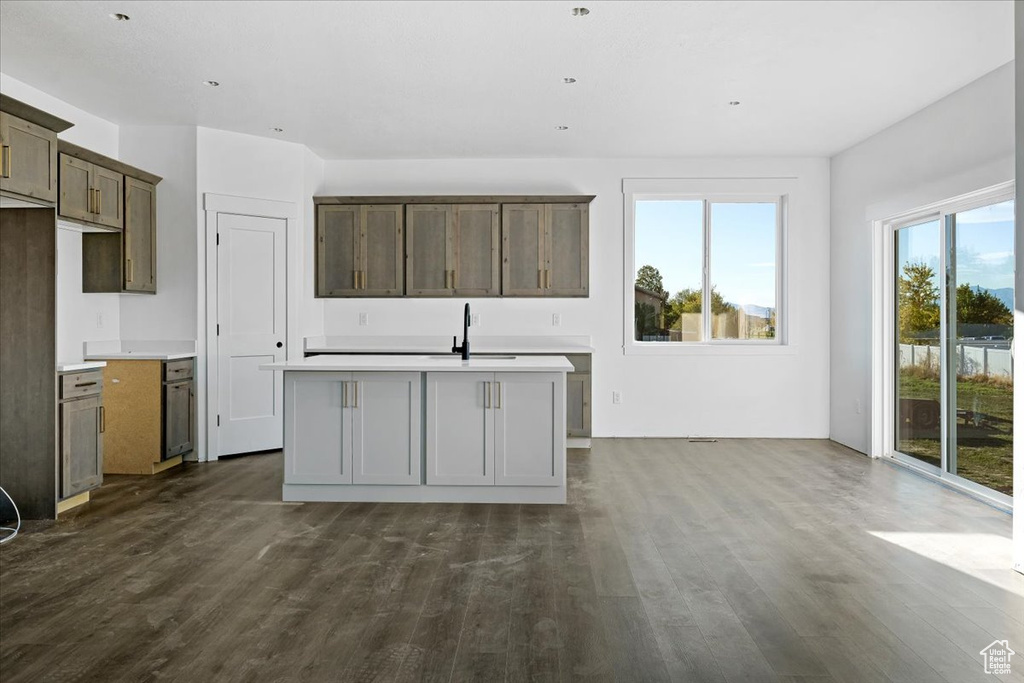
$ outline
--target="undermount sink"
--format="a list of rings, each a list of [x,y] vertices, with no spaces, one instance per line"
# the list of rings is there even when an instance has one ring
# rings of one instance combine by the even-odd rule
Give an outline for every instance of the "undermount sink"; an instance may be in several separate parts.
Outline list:
[[[476,356],[472,356],[471,360],[474,358],[488,360],[514,360],[518,357],[510,355],[493,355],[481,354]],[[442,359],[460,359],[459,354],[445,354],[441,355],[431,355],[424,356],[422,357],[431,360]]]

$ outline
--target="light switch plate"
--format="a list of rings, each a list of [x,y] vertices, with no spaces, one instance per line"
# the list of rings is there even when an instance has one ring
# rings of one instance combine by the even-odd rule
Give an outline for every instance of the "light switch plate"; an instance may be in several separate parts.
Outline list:
[[[552,313],[552,326],[559,327],[561,324],[561,317],[560,313]]]
[[[359,312],[359,326],[368,326],[368,312]]]

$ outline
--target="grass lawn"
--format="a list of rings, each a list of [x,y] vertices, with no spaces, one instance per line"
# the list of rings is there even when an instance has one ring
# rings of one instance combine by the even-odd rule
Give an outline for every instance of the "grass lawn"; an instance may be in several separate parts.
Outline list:
[[[957,411],[971,411],[973,416],[960,416],[957,421],[957,475],[1012,496],[1012,448],[1013,426],[1012,387],[1009,383],[993,382],[979,378],[957,378]],[[904,369],[900,373],[900,397],[938,400],[940,395],[939,379],[922,374],[921,368]],[[915,433],[913,438],[899,439],[898,450],[939,467],[939,429],[931,433]]]

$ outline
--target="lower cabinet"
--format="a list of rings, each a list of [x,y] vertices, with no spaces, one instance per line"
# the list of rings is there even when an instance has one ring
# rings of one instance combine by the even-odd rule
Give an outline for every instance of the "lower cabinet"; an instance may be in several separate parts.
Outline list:
[[[103,437],[105,417],[102,399],[102,371],[91,371],[61,375],[59,412],[60,426],[59,499],[66,499],[97,487],[102,483],[103,467]]]
[[[439,485],[560,486],[563,480],[564,446],[564,396],[559,373],[447,373],[439,372],[426,374],[426,484]]]
[[[421,374],[416,372],[326,372],[322,373],[285,373],[285,419],[286,483],[303,484],[350,484],[417,485],[421,483],[421,435],[422,385]]]
[[[591,437],[591,355],[567,355],[574,367],[573,371],[567,374],[566,383],[566,409],[567,437],[586,438]]]
[[[192,379],[171,383],[165,383],[163,391],[163,459],[167,459],[193,451],[194,427],[194,387]]]

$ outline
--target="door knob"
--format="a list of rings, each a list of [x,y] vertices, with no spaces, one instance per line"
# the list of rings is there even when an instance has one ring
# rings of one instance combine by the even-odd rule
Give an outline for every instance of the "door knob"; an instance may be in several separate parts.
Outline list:
[[[278,348],[282,348],[283,347],[283,343],[279,341],[279,342],[276,343],[276,347]]]

